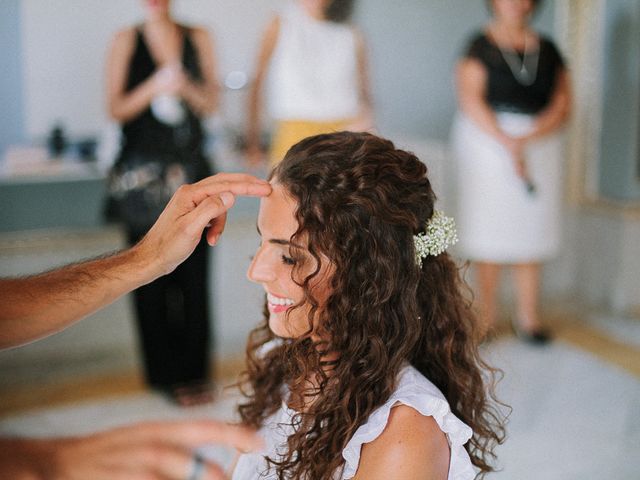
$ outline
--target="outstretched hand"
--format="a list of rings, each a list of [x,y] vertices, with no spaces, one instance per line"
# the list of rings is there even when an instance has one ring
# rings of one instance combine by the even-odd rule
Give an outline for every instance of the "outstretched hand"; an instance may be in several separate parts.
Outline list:
[[[0,439],[0,477],[13,479],[48,478],[55,480],[102,480],[171,479],[182,480],[189,477],[195,450],[199,447],[209,444],[225,444],[243,451],[252,451],[262,447],[261,441],[254,432],[239,426],[234,426],[211,420],[190,421],[145,422],[117,428],[82,437],[46,439]],[[221,467],[204,460],[204,470],[199,480],[220,480],[226,478]]]
[[[233,206],[236,195],[251,196],[265,196],[270,194],[271,188],[268,182],[247,174],[235,173],[220,173],[190,185],[181,186],[172,198],[154,225],[135,248],[143,261],[157,267],[157,276],[171,272],[192,253],[200,240],[204,231],[208,228],[206,236],[208,243],[212,246],[216,244],[225,227],[227,210]]]

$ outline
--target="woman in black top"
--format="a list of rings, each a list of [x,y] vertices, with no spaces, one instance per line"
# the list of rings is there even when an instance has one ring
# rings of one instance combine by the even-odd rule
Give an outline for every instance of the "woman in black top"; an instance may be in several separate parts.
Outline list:
[[[206,30],[177,24],[171,17],[169,0],[144,0],[146,18],[143,24],[123,30],[116,35],[110,50],[107,67],[107,100],[110,116],[122,125],[122,148],[115,164],[110,187],[115,196],[134,200],[116,202],[118,215],[125,225],[130,243],[136,243],[152,225],[165,203],[180,184],[196,181],[212,173],[203,152],[204,135],[200,119],[215,109],[218,93],[215,75],[213,46]],[[168,392],[181,404],[191,404],[209,400],[211,395],[207,386],[209,378],[209,345],[210,339],[207,278],[207,245],[204,238],[190,258],[170,274],[135,291],[136,310],[147,382],[152,386]]]
[[[489,4],[494,19],[482,32],[474,35],[457,69],[457,89],[460,112],[453,128],[453,147],[458,162],[460,247],[463,253],[475,263],[484,328],[491,329],[497,313],[496,296],[501,265],[513,266],[517,298],[517,316],[513,326],[523,339],[543,344],[550,338],[540,325],[537,309],[541,262],[555,255],[559,247],[560,222],[562,142],[559,133],[567,118],[570,107],[569,79],[563,60],[552,41],[540,35],[530,27],[529,20],[540,2],[533,0],[491,0]]]

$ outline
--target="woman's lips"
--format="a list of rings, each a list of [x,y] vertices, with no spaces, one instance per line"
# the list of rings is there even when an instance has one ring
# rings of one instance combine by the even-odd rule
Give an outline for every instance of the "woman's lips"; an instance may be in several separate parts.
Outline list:
[[[295,302],[291,299],[287,298],[278,296],[270,293],[267,293],[268,310],[272,313],[281,313],[285,311],[291,307]]]

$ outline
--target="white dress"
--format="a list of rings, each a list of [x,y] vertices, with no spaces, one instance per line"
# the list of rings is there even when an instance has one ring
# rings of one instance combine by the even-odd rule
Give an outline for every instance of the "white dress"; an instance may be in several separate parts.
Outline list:
[[[463,256],[472,260],[507,264],[543,261],[555,256],[559,250],[561,227],[562,177],[562,135],[556,133],[527,145],[525,153],[528,172],[536,190],[533,194],[528,192],[522,179],[517,176],[510,154],[500,143],[482,130],[470,119],[462,114],[458,114],[452,129],[452,148],[457,163],[458,181],[458,205],[456,218],[458,226],[459,248]],[[511,135],[524,135],[533,127],[533,117],[525,114],[501,112],[496,114],[500,128]]]
[[[363,444],[371,442],[381,434],[387,423],[391,409],[398,404],[410,406],[425,416],[432,416],[446,436],[450,447],[450,460],[448,480],[472,480],[476,473],[464,446],[472,435],[472,430],[452,413],[448,403],[442,393],[414,367],[408,365],[400,372],[398,386],[389,399],[372,413],[364,424],[359,427],[342,452],[345,463],[343,469],[335,475],[336,480],[344,480],[352,478],[358,469],[361,448]],[[269,471],[264,455],[274,458],[286,451],[286,438],[293,432],[290,421],[294,412],[283,404],[282,408],[266,421],[259,433],[265,438],[265,452],[243,454],[238,459],[232,480],[277,479],[275,472]]]
[[[353,27],[347,24],[317,20],[306,13],[298,3],[291,3],[279,14],[280,26],[279,33],[269,68],[268,91],[268,104],[270,115],[278,120],[332,121],[355,118],[359,111],[359,99],[356,36]]]

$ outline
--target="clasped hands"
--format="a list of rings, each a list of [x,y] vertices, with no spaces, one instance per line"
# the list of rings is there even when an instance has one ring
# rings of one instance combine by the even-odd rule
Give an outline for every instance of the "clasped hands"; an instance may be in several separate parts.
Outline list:
[[[188,78],[180,63],[170,63],[158,69],[154,74],[152,78],[154,89],[156,95],[170,95],[181,96],[183,90],[188,82]]]

